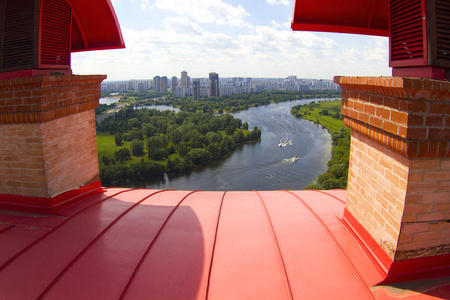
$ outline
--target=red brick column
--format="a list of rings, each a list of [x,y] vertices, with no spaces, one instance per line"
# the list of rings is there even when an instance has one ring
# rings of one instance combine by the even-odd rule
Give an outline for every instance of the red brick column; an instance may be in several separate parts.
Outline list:
[[[99,173],[96,143],[95,112],[100,96],[100,83],[107,77],[103,75],[73,76],[45,76],[20,78],[0,81],[0,203],[11,207],[15,205],[36,206],[56,206],[55,201],[42,201],[42,199],[52,199],[68,191],[78,190],[99,180]],[[61,198],[64,202],[66,197]]]
[[[346,212],[358,221],[392,260],[397,261],[420,257],[428,257],[450,253],[450,82],[427,79],[419,79],[395,77],[335,77],[335,82],[339,84],[343,91],[343,102],[342,111],[345,123],[352,131],[352,135]]]

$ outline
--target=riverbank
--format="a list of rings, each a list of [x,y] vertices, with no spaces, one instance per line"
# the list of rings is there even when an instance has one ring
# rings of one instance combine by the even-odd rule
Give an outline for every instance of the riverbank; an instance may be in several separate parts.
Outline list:
[[[309,185],[304,189],[317,189],[322,190],[335,189],[340,188],[345,190],[347,186],[350,146],[350,131],[343,123],[341,111],[341,99],[334,101],[324,101],[295,106],[291,109],[291,113],[296,117],[308,120],[320,125],[326,129],[331,135],[333,140],[331,153],[333,158],[327,162],[328,168],[327,172],[320,174],[315,181],[316,182]]]
[[[341,92],[336,90],[321,90],[299,91],[266,91],[258,93],[250,93],[234,94],[229,96],[215,97],[204,97],[199,99],[187,98],[178,98],[171,92],[156,92],[149,90],[133,91],[124,92],[119,94],[120,99],[119,103],[125,103],[131,106],[165,105],[177,108],[183,111],[202,113],[212,113],[216,114],[233,113],[246,110],[252,107],[266,106],[271,104],[297,100],[302,99],[337,98],[341,96]],[[107,97],[111,95],[106,93],[102,93],[102,97]]]

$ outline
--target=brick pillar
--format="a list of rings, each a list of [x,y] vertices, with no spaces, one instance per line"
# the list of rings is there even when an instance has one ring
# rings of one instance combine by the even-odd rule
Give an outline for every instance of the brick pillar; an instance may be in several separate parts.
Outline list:
[[[352,131],[346,214],[358,221],[393,262],[422,257],[430,257],[450,253],[450,82],[427,79],[419,79],[396,77],[335,77],[335,82],[342,87],[342,111],[345,123]]]
[[[99,187],[99,174],[96,141],[95,112],[100,96],[100,83],[107,77],[103,75],[71,76],[39,76],[4,80],[0,82],[0,209],[22,209],[36,207],[38,212],[50,212],[59,205],[80,193],[84,193]]]

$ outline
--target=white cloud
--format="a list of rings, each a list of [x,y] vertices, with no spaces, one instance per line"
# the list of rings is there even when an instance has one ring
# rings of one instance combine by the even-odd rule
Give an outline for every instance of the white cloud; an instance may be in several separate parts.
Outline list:
[[[286,54],[293,53],[303,48],[313,52],[317,54],[323,55],[324,51],[334,50],[338,47],[334,40],[327,38],[322,38],[313,33],[307,32],[295,32],[288,30],[280,30],[277,28],[265,26],[258,26],[254,28],[254,32],[249,34],[240,35],[239,40],[241,46],[252,48],[254,52],[268,52],[272,51],[284,53]]]
[[[364,51],[363,56],[365,60],[370,61],[376,62],[377,61],[385,61],[389,54],[388,38],[382,37],[373,37],[373,42],[366,46],[367,51]]]
[[[165,18],[163,22],[166,28],[169,32],[177,33],[178,34],[182,34],[201,35],[202,33],[202,29],[197,24],[192,22],[188,19],[184,17],[171,17],[169,18]]]
[[[271,23],[273,27],[278,28],[282,27],[282,25],[274,20],[272,20]]]
[[[287,31],[292,31],[291,28],[291,23],[290,18],[289,20],[285,22],[279,23],[277,21],[273,20],[271,21],[272,27],[279,28],[283,28],[289,30]]]
[[[273,21],[267,26],[257,26],[233,29],[241,34],[217,32],[217,24],[211,27],[187,15],[173,14],[159,22],[164,26],[144,30],[132,29],[122,26],[122,30],[127,48],[125,50],[99,51],[73,54],[72,67],[75,73],[84,74],[100,73],[108,74],[110,80],[142,79],[151,78],[156,75],[179,76],[180,71],[186,69],[191,77],[206,77],[211,70],[217,72],[223,77],[240,76],[267,77],[284,77],[291,74],[306,78],[330,78],[334,75],[389,75],[387,64],[387,38],[362,38],[355,36],[351,43],[338,43],[340,35],[330,35],[318,33],[293,31],[277,21]]]
[[[154,7],[160,9],[172,11],[181,16],[187,16],[192,18],[196,21],[202,23],[206,23],[227,24],[235,26],[250,26],[244,19],[250,14],[241,5],[233,6],[220,0],[155,0]]]
[[[221,64],[230,66],[233,62],[230,52],[239,53],[239,44],[230,36],[225,34],[205,31],[197,24],[184,17],[165,18],[163,23],[166,27],[162,30],[151,29],[143,30],[134,30],[122,27],[122,32],[127,46],[126,50],[102,51],[96,51],[88,53],[78,53],[73,55],[72,66],[75,73],[83,74],[96,73],[107,73],[110,80],[151,78],[157,74],[171,76],[178,74],[182,69],[199,70],[197,74],[191,76],[204,77],[208,75],[207,71],[200,73],[204,70],[213,70]]]
[[[266,0],[269,4],[274,5],[282,5],[289,6],[289,1],[287,0]]]
[[[141,9],[144,10],[149,6],[149,0],[142,0],[141,5]]]

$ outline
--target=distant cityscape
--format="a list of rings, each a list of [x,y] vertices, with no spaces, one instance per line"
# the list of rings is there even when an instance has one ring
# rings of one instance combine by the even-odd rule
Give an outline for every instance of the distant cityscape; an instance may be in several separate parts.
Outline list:
[[[187,71],[182,71],[180,80],[176,75],[169,80],[167,76],[156,76],[149,80],[133,80],[117,82],[106,82],[101,84],[101,90],[107,92],[121,92],[132,91],[153,90],[159,92],[166,92],[171,91],[175,93],[178,98],[190,97],[194,98],[228,96],[233,94],[250,93],[256,93],[266,91],[297,91],[320,90],[337,90],[341,88],[331,80],[321,79],[300,79],[293,75],[283,78],[261,78],[241,77],[223,78],[219,80],[219,74],[213,72],[209,74],[209,78],[199,78],[193,79],[191,85],[191,79],[188,75]]]

